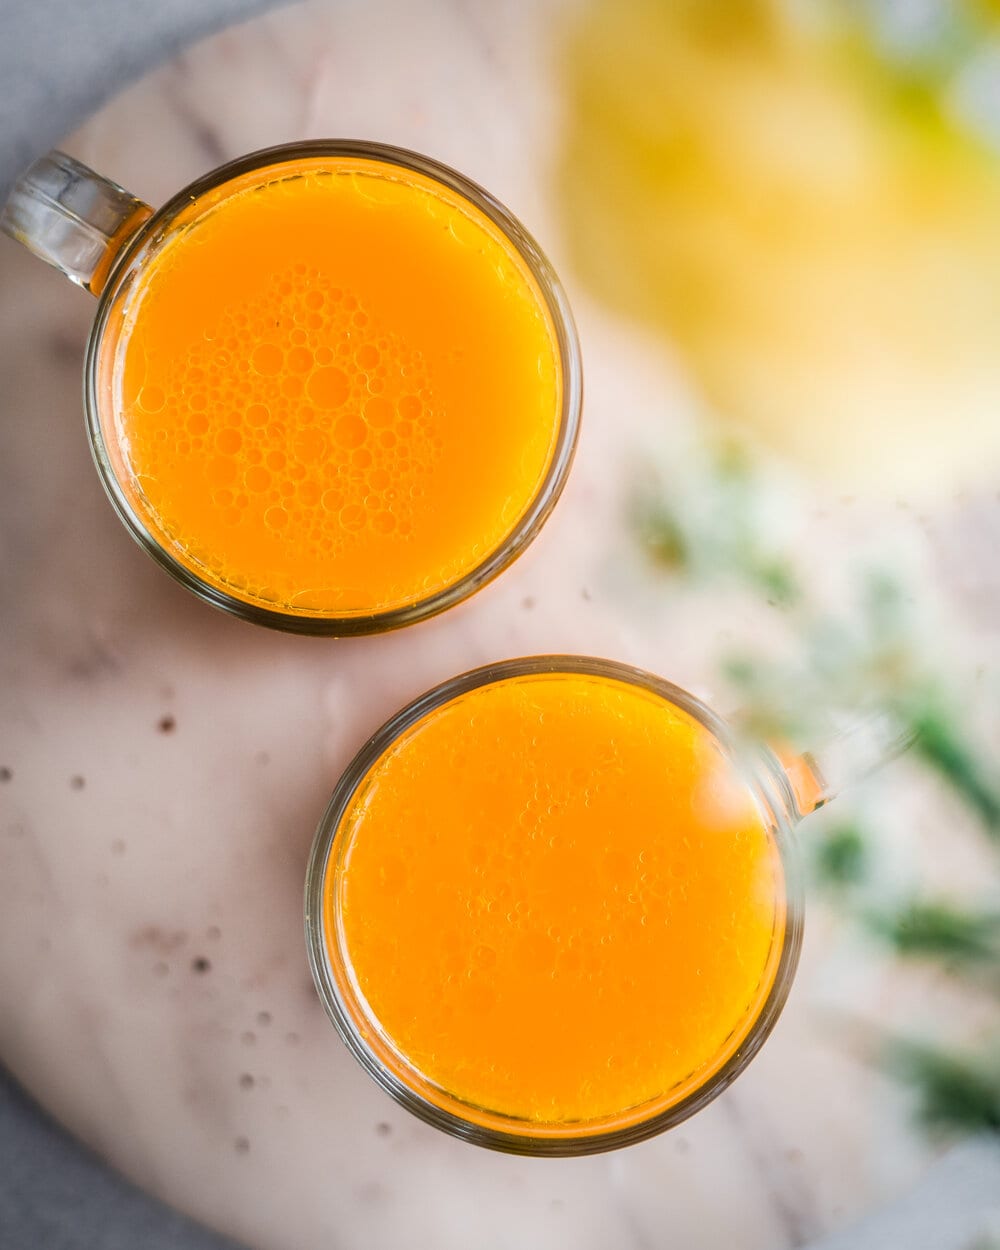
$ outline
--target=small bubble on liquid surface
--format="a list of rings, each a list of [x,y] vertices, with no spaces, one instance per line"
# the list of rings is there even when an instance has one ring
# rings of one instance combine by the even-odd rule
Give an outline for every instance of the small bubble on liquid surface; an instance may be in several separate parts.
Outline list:
[[[294,373],[304,373],[312,368],[314,363],[313,353],[305,346],[296,346],[289,351],[286,358],[286,366]]]
[[[367,436],[367,428],[363,419],[355,413],[346,413],[337,420],[334,427],[334,437],[339,446],[346,449],[353,449],[361,446]]]
[[[251,353],[251,362],[255,370],[263,376],[275,376],[281,368],[283,359],[283,353],[276,345],[268,343],[261,343]]]
[[[389,401],[379,396],[373,396],[367,400],[364,410],[366,419],[373,428],[383,429],[391,425],[394,417],[393,407]]]
[[[333,409],[341,406],[348,398],[350,391],[350,384],[346,373],[335,365],[315,369],[309,376],[306,386],[306,390],[310,400],[318,407],[324,409]]]
[[[162,388],[152,385],[142,386],[139,396],[139,404],[148,412],[158,412],[163,408],[166,401],[166,396]]]
[[[326,436],[320,430],[313,427],[306,427],[297,433],[294,440],[294,449],[295,455],[300,462],[307,465],[318,463],[324,458],[327,446]]]
[[[240,449],[243,440],[239,431],[230,427],[225,427],[217,435],[215,441],[216,450],[223,455],[235,455]]]
[[[339,513],[346,503],[344,494],[341,490],[333,489],[329,489],[322,493],[321,502],[322,507],[327,511],[333,513]]]
[[[397,409],[401,418],[405,420],[413,420],[419,416],[422,411],[423,406],[421,401],[418,396],[410,394],[402,397],[397,404]]]

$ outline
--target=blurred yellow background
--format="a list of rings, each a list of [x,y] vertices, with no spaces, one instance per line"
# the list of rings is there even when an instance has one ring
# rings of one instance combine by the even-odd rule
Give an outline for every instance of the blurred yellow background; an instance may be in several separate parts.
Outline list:
[[[584,10],[568,43],[563,69],[567,113],[558,184],[576,266],[594,291],[617,308],[661,329],[682,358],[710,410],[834,483],[914,497],[991,482],[1000,461],[1000,42],[993,3],[794,3],[779,0],[594,0]]]

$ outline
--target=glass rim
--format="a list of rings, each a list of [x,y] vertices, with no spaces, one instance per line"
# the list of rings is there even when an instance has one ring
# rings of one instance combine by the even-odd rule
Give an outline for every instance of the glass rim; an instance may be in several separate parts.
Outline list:
[[[374,634],[401,628],[438,614],[469,597],[502,573],[534,539],[562,494],[575,453],[582,406],[583,376],[579,338],[566,292],[540,246],[512,212],[481,185],[444,163],[406,148],[362,139],[322,139],[283,144],[254,151],[217,167],[177,192],[144,223],[111,267],[89,337],[84,370],[84,404],[90,449],[102,483],[118,516],[135,541],[166,571],[202,600],[241,619],[285,632],[340,637]],[[394,165],[429,178],[462,197],[492,223],[517,252],[536,285],[550,319],[561,370],[561,404],[557,437],[548,466],[525,512],[495,549],[456,581],[412,603],[373,612],[344,615],[297,612],[250,602],[213,585],[178,559],[153,536],[129,500],[112,465],[102,429],[97,379],[101,347],[116,299],[132,267],[147,247],[155,247],[180,213],[200,197],[244,175],[288,162],[333,157],[353,157]]]
[[[581,655],[546,654],[494,662],[446,679],[409,702],[370,736],[341,775],[315,834],[306,871],[304,921],[308,960],[319,999],[345,1045],[369,1076],[400,1105],[427,1123],[465,1141],[502,1152],[541,1157],[573,1157],[594,1154],[638,1143],[673,1127],[703,1108],[743,1072],[769,1036],[787,1000],[798,962],[803,932],[802,880],[793,847],[794,799],[786,776],[776,757],[766,748],[749,758],[730,726],[697,698],[657,675],[622,662]],[[362,1030],[339,990],[326,939],[324,887],[340,821],[370,769],[398,737],[432,711],[469,691],[519,676],[566,673],[609,678],[648,690],[692,717],[712,734],[729,758],[739,761],[757,803],[774,824],[774,838],[784,873],[785,914],[781,948],[770,987],[745,1037],[725,1062],[690,1093],[650,1116],[587,1131],[583,1125],[553,1126],[538,1125],[467,1104],[444,1090],[450,1109],[424,1096],[384,1065],[365,1040]],[[462,1108],[490,1116],[490,1125],[462,1114]]]

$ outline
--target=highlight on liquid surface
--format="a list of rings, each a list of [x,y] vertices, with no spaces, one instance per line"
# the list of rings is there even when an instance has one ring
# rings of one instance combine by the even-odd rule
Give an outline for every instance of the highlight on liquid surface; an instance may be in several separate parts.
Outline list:
[[[286,162],[238,179],[205,197],[153,256],[127,296],[98,368],[111,380],[113,419],[102,431],[116,477],[143,525],[174,558],[215,588],[244,601],[295,613],[350,617],[402,608],[454,585],[500,548],[540,492],[561,428],[562,384],[559,348],[550,312],[523,258],[487,216],[454,191],[402,166],[351,156]]]
[[[473,690],[430,712],[397,739],[367,772],[340,820],[324,886],[324,934],[340,996],[383,1064],[411,1087],[439,1088],[473,1108],[542,1125],[651,1117],[700,1087],[740,1047],[769,994],[780,957],[785,927],[784,875],[774,836],[732,760],[704,726],[648,688],[576,672],[512,677]]]

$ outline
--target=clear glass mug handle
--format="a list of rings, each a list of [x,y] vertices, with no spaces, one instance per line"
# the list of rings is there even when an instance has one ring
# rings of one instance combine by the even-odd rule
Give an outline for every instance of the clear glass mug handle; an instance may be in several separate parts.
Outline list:
[[[831,738],[818,750],[802,753],[773,744],[764,748],[787,791],[785,798],[788,811],[795,821],[818,809],[849,787],[905,752],[917,738],[916,731],[903,725],[888,713],[873,713],[854,721]]]
[[[151,207],[63,152],[54,151],[34,162],[18,179],[0,213],[0,230],[22,243],[36,256],[64,272],[72,281],[99,296],[114,261],[125,244],[154,213]]]

